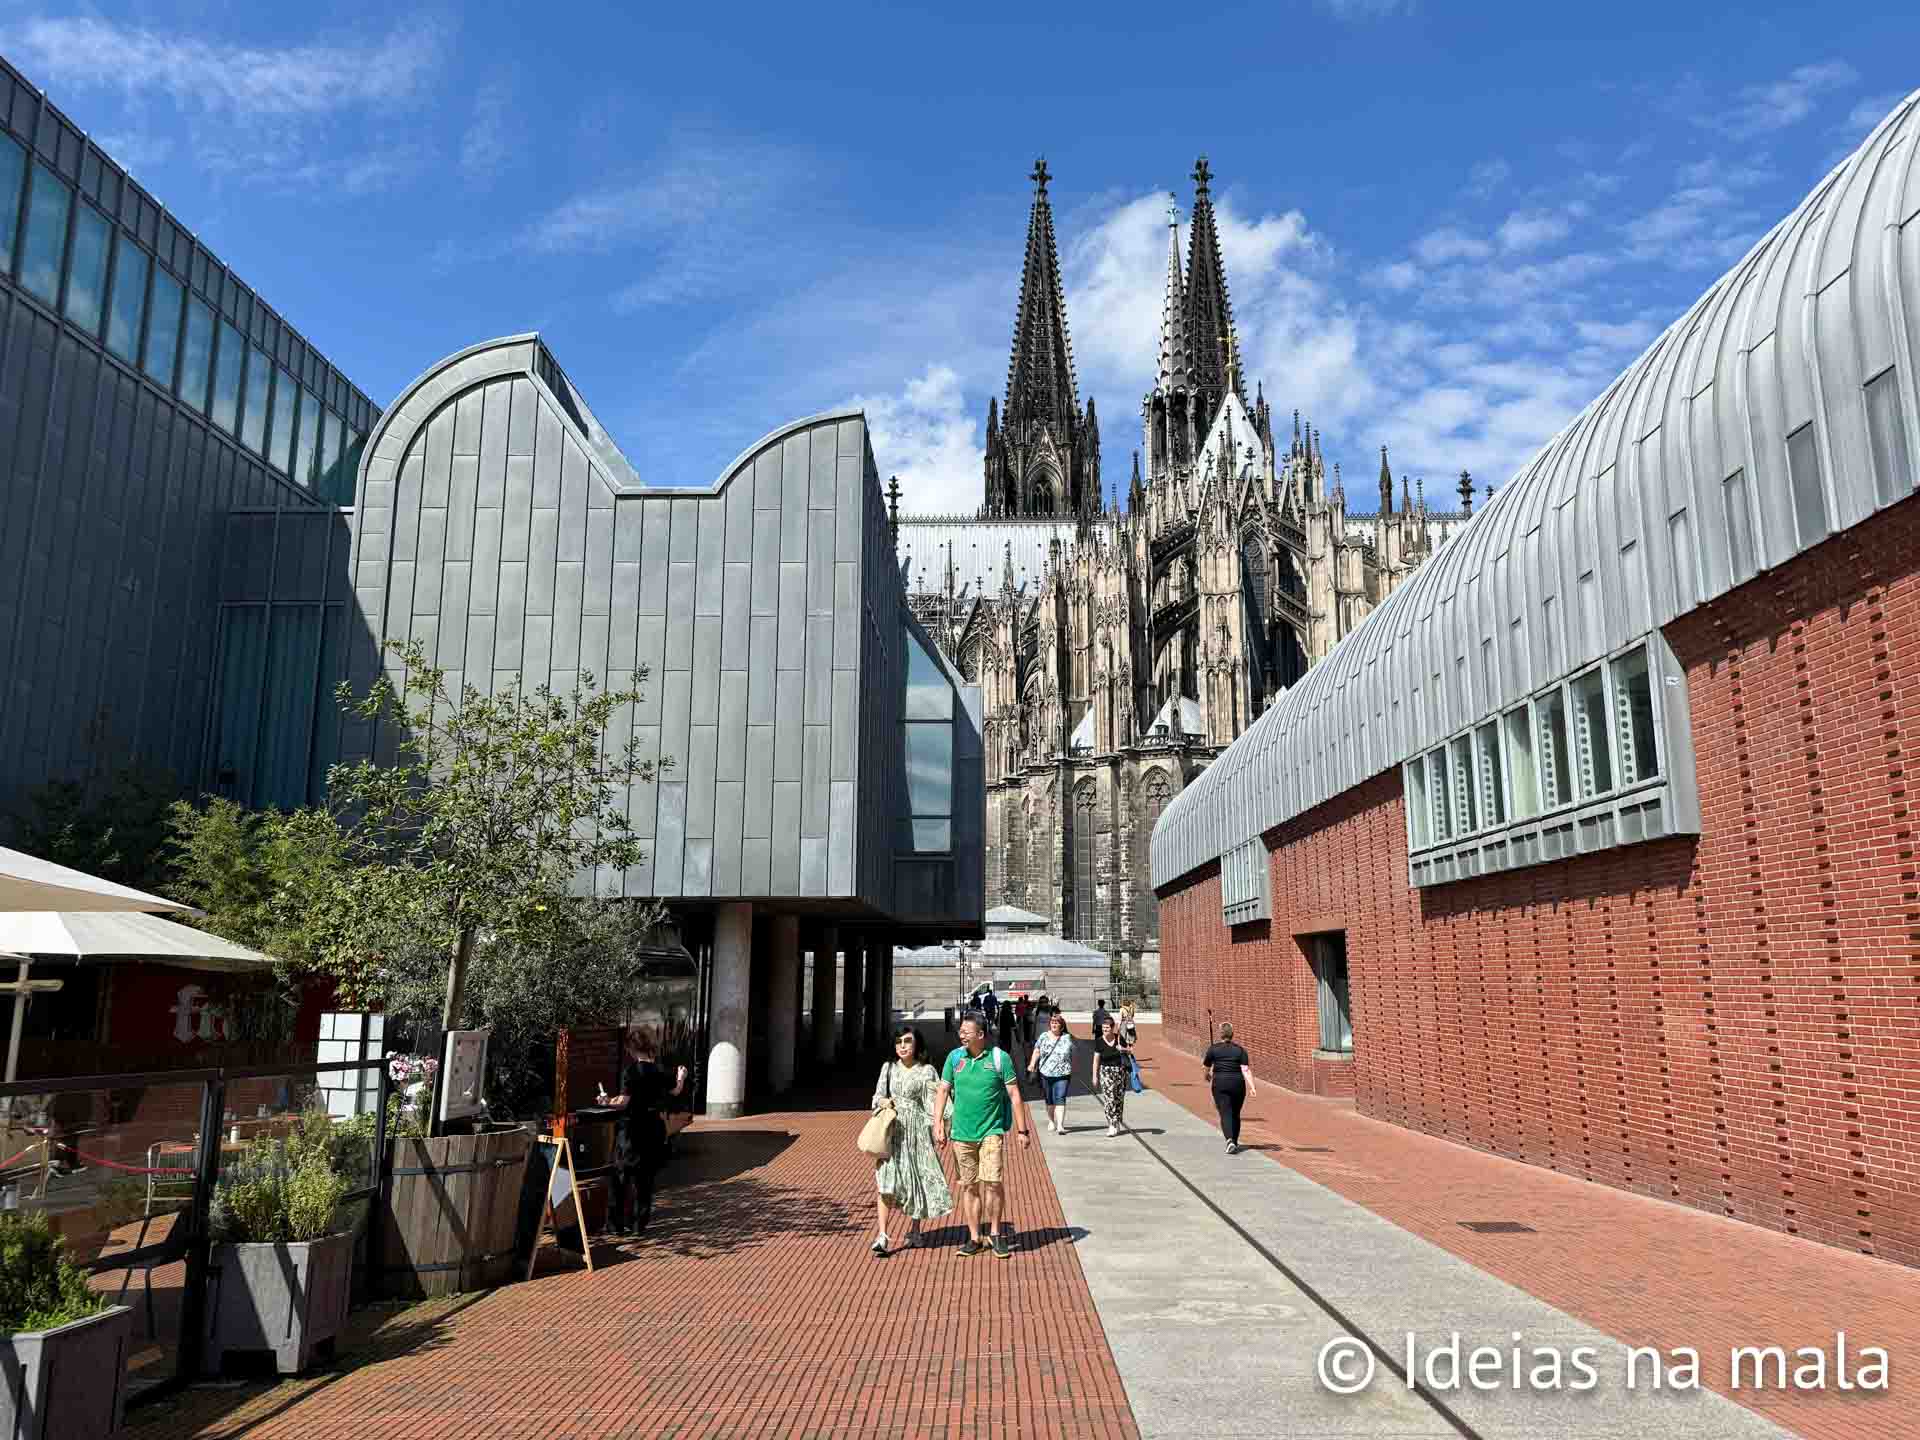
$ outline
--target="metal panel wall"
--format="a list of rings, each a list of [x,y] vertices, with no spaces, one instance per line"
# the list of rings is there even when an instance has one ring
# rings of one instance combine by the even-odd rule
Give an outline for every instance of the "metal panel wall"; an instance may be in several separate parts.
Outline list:
[[[1167,806],[1152,837],[1152,883],[1163,887],[1254,837],[1371,777],[1913,494],[1920,446],[1920,393],[1914,364],[1920,320],[1920,93],[1905,100],[1812,193],[1539,454],[1433,559],[1349,635]],[[1475,652],[1488,656],[1477,686],[1466,668]]]
[[[481,344],[437,364],[397,401],[375,431],[362,464],[351,575],[365,632],[353,665],[361,687],[376,674],[375,640],[418,638],[455,685],[571,684],[581,668],[619,688],[644,671],[642,702],[620,720],[663,767],[652,784],[632,787],[626,814],[650,850],[645,866],[597,878],[603,892],[690,898],[832,898],[893,911],[892,850],[905,795],[889,785],[887,756],[901,747],[897,627],[906,611],[863,417],[856,413],[821,415],[782,428],[746,450],[710,488],[642,487],[538,337],[526,335]],[[977,700],[960,761],[980,788]],[[356,730],[343,741],[356,754],[388,741]]]

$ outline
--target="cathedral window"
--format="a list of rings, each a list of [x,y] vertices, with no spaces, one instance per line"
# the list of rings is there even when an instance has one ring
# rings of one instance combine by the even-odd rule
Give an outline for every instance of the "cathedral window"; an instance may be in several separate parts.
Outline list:
[[[1075,936],[1082,940],[1091,940],[1097,932],[1094,865],[1094,837],[1096,806],[1095,787],[1087,781],[1075,792],[1072,819],[1071,849],[1072,859],[1073,926]]]
[[[941,853],[952,849],[953,727],[954,691],[943,670],[912,628],[905,631],[908,664],[904,700],[904,752],[908,794],[907,849],[920,853]]]

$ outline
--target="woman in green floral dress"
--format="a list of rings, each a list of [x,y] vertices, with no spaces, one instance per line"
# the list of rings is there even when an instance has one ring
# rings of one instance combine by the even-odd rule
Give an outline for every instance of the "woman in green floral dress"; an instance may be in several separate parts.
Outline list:
[[[890,1155],[875,1160],[879,1232],[871,1248],[877,1258],[889,1253],[889,1211],[911,1221],[900,1248],[917,1242],[921,1221],[950,1213],[953,1201],[942,1163],[932,1140],[932,1105],[939,1076],[927,1058],[925,1042],[912,1026],[901,1026],[894,1037],[894,1059],[882,1066],[871,1104],[876,1113],[891,1098],[897,1120],[889,1135]]]

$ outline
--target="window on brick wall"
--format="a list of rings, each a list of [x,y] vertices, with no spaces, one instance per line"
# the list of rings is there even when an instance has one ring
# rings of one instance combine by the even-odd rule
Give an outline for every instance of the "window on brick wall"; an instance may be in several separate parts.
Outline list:
[[[1430,807],[1434,840],[1438,842],[1451,839],[1453,832],[1449,817],[1449,799],[1451,791],[1450,771],[1446,749],[1443,747],[1430,752],[1427,757],[1429,769]]]
[[[1497,723],[1489,722],[1480,726],[1476,732],[1480,779],[1480,803],[1483,822],[1490,825],[1503,824],[1507,818],[1504,781],[1504,770],[1500,731]]]
[[[1472,757],[1471,736],[1461,736],[1451,742],[1450,768],[1453,780],[1453,801],[1456,833],[1469,834],[1481,828],[1477,800],[1476,769]]]
[[[1353,1051],[1353,1036],[1348,965],[1344,931],[1314,936],[1319,1028],[1319,1049],[1347,1055]]]
[[[1647,649],[1639,647],[1612,662],[1612,686],[1615,710],[1615,739],[1621,784],[1629,785],[1656,778],[1660,773],[1657,732]]]
[[[1614,787],[1612,755],[1609,730],[1609,710],[1603,669],[1595,668],[1575,678],[1570,687],[1572,702],[1572,726],[1575,745],[1575,770],[1579,799],[1586,800],[1606,793]]]
[[[1427,780],[1427,758],[1422,755],[1407,763],[1404,768],[1406,783],[1406,804],[1410,829],[1410,843],[1416,850],[1432,843]]]
[[[1507,712],[1503,719],[1503,727],[1506,735],[1508,771],[1510,776],[1514,817],[1519,820],[1538,814],[1540,807],[1539,778],[1532,726],[1528,706],[1522,705]]]
[[[1551,809],[1567,803],[1573,798],[1568,741],[1568,726],[1563,692],[1557,687],[1535,701],[1536,737],[1542,783],[1542,808]]]

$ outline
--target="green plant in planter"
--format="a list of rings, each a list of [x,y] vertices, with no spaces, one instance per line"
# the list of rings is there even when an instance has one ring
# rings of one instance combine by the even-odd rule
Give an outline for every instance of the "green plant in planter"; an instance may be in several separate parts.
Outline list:
[[[43,1212],[0,1212],[0,1333],[46,1330],[99,1313],[109,1306],[106,1296],[90,1290],[85,1272],[63,1254],[64,1240],[53,1231]]]
[[[334,1169],[327,1155],[289,1142],[260,1147],[222,1172],[210,1210],[210,1224],[214,1239],[221,1243],[284,1243],[316,1240],[345,1229],[339,1214],[350,1183]]]

